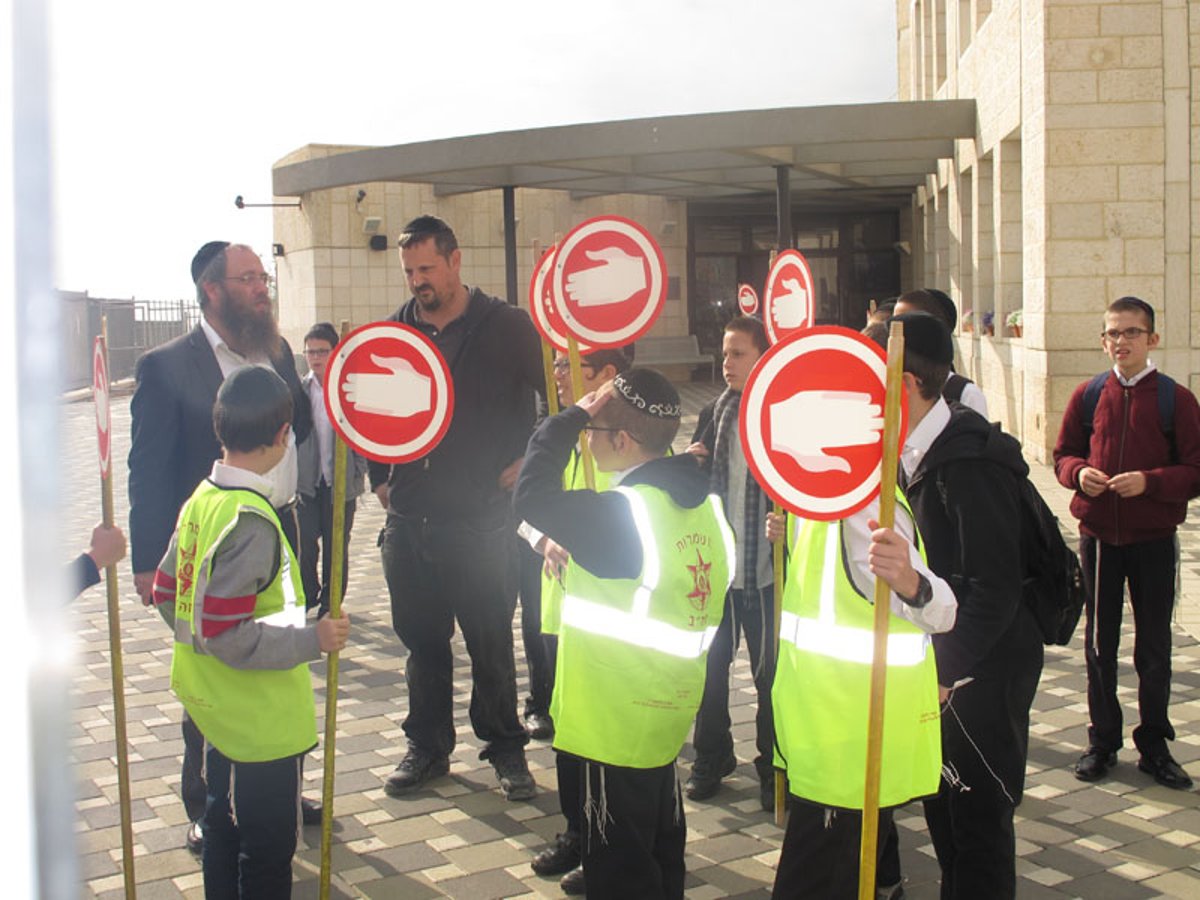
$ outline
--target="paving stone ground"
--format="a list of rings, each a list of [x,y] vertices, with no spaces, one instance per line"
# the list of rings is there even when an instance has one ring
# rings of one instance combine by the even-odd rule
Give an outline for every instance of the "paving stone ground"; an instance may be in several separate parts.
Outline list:
[[[460,640],[455,639],[458,746],[449,775],[410,800],[385,797],[380,784],[403,755],[404,649],[391,630],[387,594],[374,544],[384,516],[374,503],[363,503],[355,523],[347,598],[355,629],[340,665],[333,858],[333,897],[432,898],[562,897],[555,881],[534,876],[528,861],[562,826],[557,807],[552,749],[544,742],[531,743],[528,758],[541,792],[531,803],[504,802],[467,719],[469,664]],[[1019,894],[1021,898],[1200,898],[1200,793],[1168,791],[1135,769],[1136,755],[1127,748],[1111,779],[1094,786],[1075,781],[1069,769],[1084,747],[1086,716],[1081,638],[1068,647],[1049,649],[1033,716],[1026,797],[1017,814]],[[199,863],[182,846],[186,821],[179,798],[180,707],[168,690],[171,639],[160,619],[137,603],[127,562],[119,570],[137,883],[142,898],[200,898],[203,894]],[[77,785],[78,849],[84,898],[119,898],[123,889],[112,700],[104,590],[100,584],[69,607],[77,651],[70,739]],[[739,768],[710,804],[685,803],[689,831],[687,895],[693,898],[768,897],[782,833],[760,809],[753,765],[754,688],[743,650],[732,672],[731,706]],[[1182,595],[1176,632],[1172,714],[1178,733],[1174,755],[1200,778],[1200,507],[1193,507],[1190,524],[1181,530]],[[91,404],[64,404],[65,547],[82,548],[99,513]],[[907,896],[916,900],[936,899],[938,871],[919,806],[898,812]],[[128,395],[113,397],[113,449],[118,522],[127,523],[124,459],[128,450]],[[316,898],[320,829],[307,828],[295,860],[296,898]],[[1132,631],[1125,629],[1121,678],[1127,721],[1136,721],[1136,684],[1131,662]],[[1068,497],[1045,467],[1034,465],[1034,480],[1065,523]],[[696,412],[715,390],[700,384],[684,386],[687,436]],[[317,750],[305,768],[306,795],[319,795],[323,755]],[[527,683],[519,627],[514,632],[521,697]],[[314,666],[320,715],[325,697],[325,664]],[[686,746],[681,774],[693,752]]]

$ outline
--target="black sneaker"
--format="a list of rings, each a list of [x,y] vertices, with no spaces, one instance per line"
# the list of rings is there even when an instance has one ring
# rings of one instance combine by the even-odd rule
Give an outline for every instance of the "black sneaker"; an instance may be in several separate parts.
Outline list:
[[[1079,780],[1087,782],[1094,782],[1102,779],[1117,762],[1117,754],[1094,747],[1090,747],[1086,753],[1077,762],[1074,769],[1075,777]]]
[[[1139,770],[1152,776],[1156,782],[1167,787],[1178,790],[1190,789],[1193,785],[1192,780],[1178,763],[1166,751],[1164,753],[1153,757],[1140,756],[1137,766]]]
[[[525,714],[524,725],[527,732],[532,739],[541,740],[548,740],[554,736],[554,725],[549,715],[544,712],[529,712]]]
[[[501,787],[506,799],[514,801],[532,799],[536,793],[536,783],[529,772],[523,749],[494,755],[491,760]]]
[[[572,870],[563,876],[559,883],[562,890],[565,894],[573,896],[581,896],[586,894],[586,888],[584,872],[581,866]]]
[[[716,794],[719,789],[722,779],[735,771],[737,764],[736,756],[731,751],[725,759],[718,762],[703,758],[699,758],[694,762],[690,776],[685,784],[685,791],[688,798],[695,801],[705,800]]]
[[[531,867],[536,874],[543,876],[561,875],[579,867],[581,863],[581,851],[579,835],[559,834],[555,838],[554,845],[543,850],[536,855],[531,862]]]
[[[410,749],[396,769],[385,781],[384,792],[390,797],[400,797],[415,791],[428,781],[447,774],[449,769],[449,761],[446,757],[436,758]]]

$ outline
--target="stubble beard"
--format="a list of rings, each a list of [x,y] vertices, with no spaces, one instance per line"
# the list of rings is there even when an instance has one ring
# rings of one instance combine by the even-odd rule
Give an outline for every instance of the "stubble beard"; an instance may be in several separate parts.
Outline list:
[[[442,300],[433,288],[424,288],[415,292],[414,296],[422,311],[432,313],[437,312],[443,305]]]

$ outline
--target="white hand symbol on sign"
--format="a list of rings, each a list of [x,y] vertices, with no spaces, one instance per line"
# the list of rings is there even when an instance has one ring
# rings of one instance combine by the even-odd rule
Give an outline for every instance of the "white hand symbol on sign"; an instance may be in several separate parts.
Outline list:
[[[837,391],[801,391],[786,400],[772,405],[769,410],[772,449],[790,455],[803,469],[818,473],[830,471],[851,472],[850,462],[841,457],[829,455],[826,450],[832,448],[872,445],[880,441],[884,423],[880,405],[872,402],[868,393]]]
[[[97,382],[94,386],[97,417],[97,426],[100,431],[105,432],[109,431],[109,409],[107,385]]]
[[[772,306],[772,314],[776,328],[789,329],[802,327],[810,309],[810,299],[808,290],[802,287],[798,279],[794,278],[783,278],[782,283],[787,292],[775,297]]]
[[[604,306],[617,304],[627,300],[636,293],[646,288],[646,274],[642,259],[627,253],[619,247],[612,246],[595,251],[585,251],[588,259],[602,263],[597,266],[572,273],[567,279],[565,289],[570,299],[582,307]]]
[[[418,373],[406,359],[382,357],[372,354],[371,361],[383,369],[389,369],[389,373],[352,373],[347,375],[343,386],[346,394],[346,401],[361,411],[395,417],[407,417],[432,409],[432,382],[429,376]]]

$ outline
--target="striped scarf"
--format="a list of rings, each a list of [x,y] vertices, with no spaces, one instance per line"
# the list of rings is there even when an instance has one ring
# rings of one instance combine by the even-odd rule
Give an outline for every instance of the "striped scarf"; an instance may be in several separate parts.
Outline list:
[[[719,496],[726,508],[726,517],[732,520],[740,511],[729,509],[729,469],[732,441],[739,441],[739,412],[742,393],[728,388],[718,398],[714,406],[713,421],[715,430],[710,478],[710,490]],[[757,590],[757,566],[767,505],[764,493],[747,467],[743,509],[741,511],[743,526],[739,535],[738,566],[742,574],[743,590]]]

